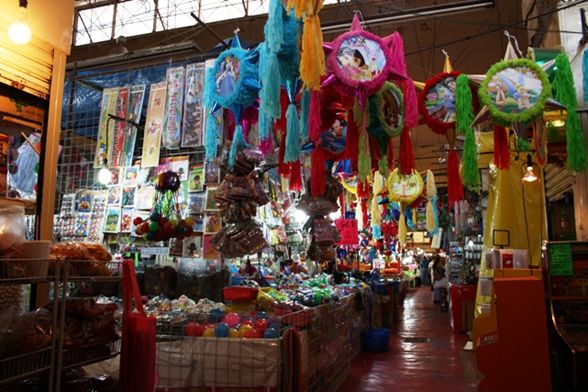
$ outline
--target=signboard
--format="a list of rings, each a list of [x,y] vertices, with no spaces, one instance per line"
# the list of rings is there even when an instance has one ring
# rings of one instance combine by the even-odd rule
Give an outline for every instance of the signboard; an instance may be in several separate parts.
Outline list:
[[[568,243],[564,244],[552,244],[548,245],[548,251],[550,274],[552,276],[572,276],[574,271],[573,272],[572,255],[572,248],[571,244]]]
[[[341,241],[340,239],[339,245],[357,245],[359,241],[358,238],[358,224],[356,219],[339,219],[334,222],[341,236]]]

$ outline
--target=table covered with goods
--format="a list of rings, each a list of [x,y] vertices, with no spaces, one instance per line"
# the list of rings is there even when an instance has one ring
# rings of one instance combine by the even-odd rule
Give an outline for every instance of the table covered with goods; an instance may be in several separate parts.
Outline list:
[[[357,282],[336,286],[331,283],[325,274],[315,278],[274,288],[260,288],[254,284],[224,288],[224,303],[201,299],[197,302],[185,296],[172,300],[162,296],[152,298],[146,305],[146,312],[157,319],[157,355],[158,391],[190,390],[194,388],[222,388],[226,390],[240,390],[244,388],[255,388],[259,390],[322,390],[335,387],[343,381],[351,360],[360,348],[360,332],[368,326],[371,295],[367,285]]]

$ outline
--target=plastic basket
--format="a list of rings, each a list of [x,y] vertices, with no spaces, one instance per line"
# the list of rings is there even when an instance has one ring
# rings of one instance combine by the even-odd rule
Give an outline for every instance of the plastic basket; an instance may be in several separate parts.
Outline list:
[[[362,346],[364,351],[369,352],[384,352],[388,350],[389,341],[390,335],[390,329],[377,329],[367,329],[361,332],[361,336]]]
[[[256,299],[258,294],[258,288],[245,287],[233,286],[231,287],[225,287],[223,290],[223,296],[225,301],[252,301]]]

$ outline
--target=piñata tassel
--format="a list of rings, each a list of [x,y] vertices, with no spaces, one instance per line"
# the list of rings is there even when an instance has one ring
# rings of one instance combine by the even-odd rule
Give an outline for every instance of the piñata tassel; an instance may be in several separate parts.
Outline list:
[[[363,228],[363,217],[361,204],[359,201],[356,205],[355,212],[355,217],[357,220],[358,228]]]
[[[407,227],[405,215],[403,209],[402,205],[400,209],[400,214],[398,226],[398,238],[401,245],[404,246],[406,243],[407,231]]]
[[[321,131],[321,100],[320,91],[316,90],[310,92],[310,105],[308,127],[308,133],[309,131],[308,139],[317,142],[320,137]]]
[[[556,100],[565,105],[567,109],[566,128],[567,160],[567,167],[569,171],[576,172],[582,172],[587,168],[585,140],[577,110],[577,99],[573,76],[566,53],[560,53],[555,60],[557,69],[553,83]]]
[[[369,225],[369,221],[367,203],[367,199],[361,199],[360,204],[361,202],[362,218],[363,222],[362,229],[365,228],[367,228]]]
[[[269,49],[275,53],[279,51],[283,43],[284,39],[283,16],[283,8],[281,0],[270,0],[268,15],[268,19],[266,25],[266,39]]]
[[[269,50],[267,43],[261,43],[262,47],[260,53],[260,75],[263,75],[262,86],[260,92],[260,108],[269,118],[276,119],[281,117],[280,97],[281,85],[281,79],[278,59],[276,53]]]
[[[233,169],[236,162],[236,158],[238,151],[247,146],[243,133],[243,129],[240,124],[235,127],[235,131],[233,137],[233,138],[229,152],[229,156],[228,163],[231,170]]]
[[[367,132],[365,129],[360,131],[359,140],[359,145],[358,168],[358,177],[360,181],[366,181],[370,173],[371,169],[371,159]]]
[[[325,193],[326,189],[325,168],[325,159],[323,151],[321,148],[316,148],[311,152],[312,160],[310,181],[311,195],[316,197],[317,196],[321,196]]]
[[[494,144],[494,163],[498,169],[508,169],[510,165],[509,160],[509,156],[510,154],[509,149],[508,134],[508,130],[501,126],[495,125],[493,134]]]
[[[259,111],[258,131],[259,147],[262,154],[266,155],[270,154],[273,146],[272,145],[271,127],[273,123],[262,111]]]
[[[360,199],[367,199],[369,196],[369,189],[366,181],[358,181],[357,184],[357,198]]]
[[[300,151],[301,147],[300,138],[299,131],[300,133],[300,124],[296,107],[295,103],[291,103],[288,107],[286,116],[287,120],[286,145],[285,148],[284,162],[294,162],[299,160],[300,156]]]
[[[372,198],[371,207],[371,220],[372,226],[376,225],[380,226],[380,213],[379,208],[378,199],[377,195],[374,194]]]
[[[290,174],[289,185],[290,191],[297,191],[295,192],[301,191],[302,187],[301,166],[300,160],[290,163]]]
[[[477,146],[475,134],[472,128],[468,127],[465,131],[465,138],[462,157],[463,167],[463,185],[467,187],[470,191],[478,192],[480,191],[481,181],[478,167]]]
[[[412,217],[412,221],[416,230],[417,226],[418,228],[418,212],[416,207],[411,209]]]
[[[394,142],[392,138],[390,138],[388,142],[388,149],[387,153],[388,165],[388,171],[391,172],[394,168]]]
[[[410,132],[408,127],[404,127],[400,139],[399,163],[399,169],[400,173],[406,175],[410,175],[413,171],[415,166],[414,153]]]
[[[472,96],[468,77],[464,74],[460,74],[456,80],[456,91],[455,95],[456,109],[456,128],[457,134],[465,134],[471,127],[474,118],[472,102]]]
[[[354,110],[348,110],[347,115],[348,120],[347,123],[347,134],[343,156],[351,161],[352,165],[350,166],[357,168],[357,164],[359,151],[359,128],[357,124],[355,115]]]
[[[389,174],[388,161],[388,156],[384,154],[378,162],[378,167],[377,169],[381,174],[384,178],[388,178]]]
[[[464,194],[463,187],[459,172],[459,158],[457,152],[454,150],[450,150],[448,154],[447,167],[448,204],[450,209],[452,208],[455,202],[459,201],[464,199]]]
[[[300,134],[301,140],[305,141],[309,140],[309,125],[311,97],[311,93],[306,89],[302,89],[301,98],[301,107],[300,130]]]
[[[377,195],[381,194],[384,190],[384,177],[379,173],[381,172],[377,171],[374,174],[373,189],[372,194]]]
[[[219,134],[220,130],[216,121],[216,117],[212,111],[209,111],[206,120],[205,148],[205,155],[206,161],[213,161],[216,157],[217,152],[219,143]]]
[[[302,38],[302,49],[300,65],[300,77],[307,90],[318,90],[320,87],[320,82],[321,76],[326,75],[324,51],[322,45],[323,45],[322,32],[318,15],[314,15],[304,19],[304,24]]]

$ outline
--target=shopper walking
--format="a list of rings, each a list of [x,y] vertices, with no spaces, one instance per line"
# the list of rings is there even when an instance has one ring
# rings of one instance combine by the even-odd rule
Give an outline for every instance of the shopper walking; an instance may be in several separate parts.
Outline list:
[[[433,266],[433,275],[434,299],[434,303],[441,303],[441,310],[447,310],[448,305],[447,300],[448,279],[446,275],[446,259],[440,255],[436,255]]]

